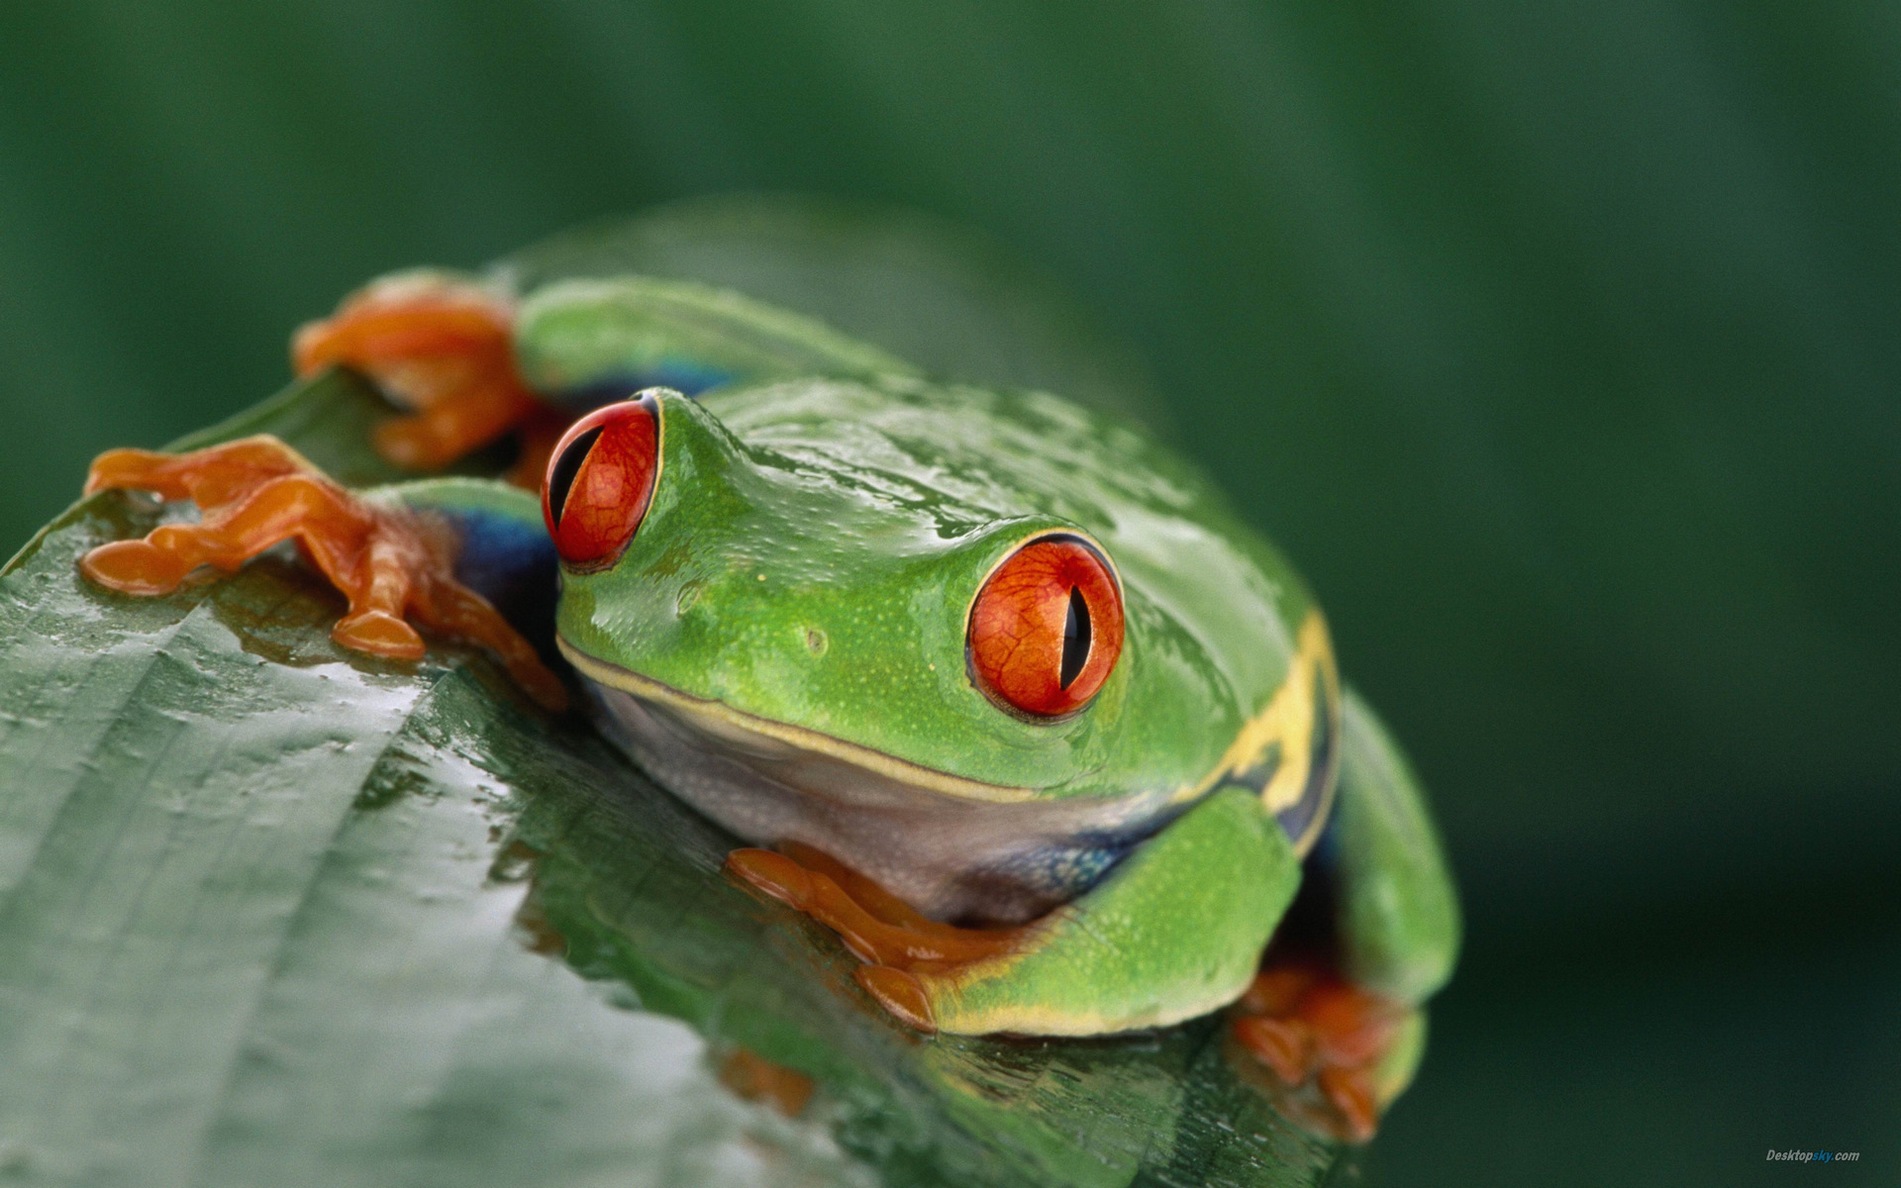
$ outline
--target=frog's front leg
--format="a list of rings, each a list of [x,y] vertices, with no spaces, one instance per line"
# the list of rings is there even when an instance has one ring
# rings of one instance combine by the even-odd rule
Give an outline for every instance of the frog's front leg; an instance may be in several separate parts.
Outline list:
[[[1418,784],[1399,750],[1369,707],[1349,690],[1343,698],[1341,770],[1333,817],[1309,863],[1309,882],[1295,916],[1315,904],[1327,918],[1315,922],[1319,935],[1278,938],[1258,978],[1235,1008],[1234,1036],[1293,1091],[1312,1084],[1338,1115],[1349,1138],[1370,1138],[1380,1112],[1407,1086],[1423,1053],[1425,1027],[1422,1003],[1451,976],[1461,932],[1456,894]]]
[[[178,455],[128,449],[110,451],[94,461],[85,492],[140,488],[170,500],[191,500],[202,510],[199,522],[161,525],[141,539],[110,542],[93,549],[80,562],[81,573],[97,584],[136,597],[171,593],[202,565],[232,573],[253,556],[292,539],[350,603],[331,635],[343,647],[392,659],[414,660],[422,657],[425,644],[409,620],[442,636],[470,641],[493,652],[523,688],[543,704],[558,708],[565,700],[564,688],[520,632],[457,573],[474,560],[465,548],[473,525],[495,538],[494,525],[520,525],[550,553],[533,498],[474,480],[432,480],[360,495],[342,487],[281,441],[263,435]]]
[[[736,875],[837,930],[867,965],[857,972],[860,984],[895,1015],[920,1028],[960,1034],[1079,1035],[1109,1033],[1172,1023],[1217,1009],[1239,996],[1255,976],[1261,951],[1298,887],[1301,869],[1290,843],[1253,793],[1225,787],[1135,849],[1090,891],[1031,923],[1012,929],[963,929],[928,921],[847,870],[798,863],[766,850],[739,850],[728,861]]]

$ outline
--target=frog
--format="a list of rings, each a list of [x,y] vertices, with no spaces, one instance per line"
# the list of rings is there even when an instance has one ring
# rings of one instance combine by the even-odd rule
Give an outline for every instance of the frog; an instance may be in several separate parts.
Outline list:
[[[484,648],[546,713],[581,712],[657,782],[736,838],[727,875],[845,946],[868,1001],[919,1034],[1085,1037],[1167,1027],[1225,1010],[1230,1047],[1324,1126],[1363,1142],[1420,1066],[1427,1000],[1450,979],[1462,936],[1457,894],[1421,785],[1390,731],[1339,675],[1328,624],[1308,584],[1202,471],[1139,425],[1044,390],[977,384],[933,373],[804,311],[696,280],[632,273],[540,279],[423,268],[377,279],[293,336],[294,367],[306,377],[345,367],[374,382],[401,412],[375,431],[376,449],[416,478],[348,490],[275,437],[252,437],[179,454],[120,448],[95,459],[85,490],[135,490],[197,505],[199,515],[92,548],[79,563],[87,581],[122,596],[163,597],[205,569],[231,572],[288,540],[348,601],[331,634],[342,648],[400,664],[421,661],[432,640]],[[497,477],[430,474],[510,437],[519,461]]]

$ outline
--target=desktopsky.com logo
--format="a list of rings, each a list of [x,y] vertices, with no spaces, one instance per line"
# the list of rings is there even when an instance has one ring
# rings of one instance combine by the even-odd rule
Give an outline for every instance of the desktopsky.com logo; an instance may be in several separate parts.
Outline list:
[[[1769,1149],[1765,1161],[1787,1161],[1807,1163],[1853,1162],[1859,1161],[1859,1152],[1818,1150],[1808,1151],[1793,1149],[1781,1150]]]

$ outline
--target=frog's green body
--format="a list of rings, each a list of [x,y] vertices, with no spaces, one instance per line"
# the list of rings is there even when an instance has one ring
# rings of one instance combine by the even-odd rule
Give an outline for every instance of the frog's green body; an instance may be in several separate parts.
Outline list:
[[[566,577],[558,621],[561,641],[588,675],[682,706],[788,736],[803,750],[851,750],[845,764],[900,760],[909,770],[884,781],[883,798],[916,787],[915,825],[842,848],[814,822],[799,822],[800,840],[833,852],[937,916],[1022,920],[1074,895],[1127,846],[1228,779],[1267,772],[1265,755],[1229,753],[1291,675],[1310,600],[1280,560],[1230,518],[1201,480],[1139,437],[1047,395],[994,393],[893,377],[875,381],[799,380],[733,389],[701,398],[663,397],[664,475],[636,541],[610,571]],[[982,578],[1025,539],[1056,531],[1090,534],[1119,567],[1130,630],[1127,652],[1087,711],[1053,722],[1003,712],[974,686],[963,659],[969,606]],[[1311,842],[1326,779],[1281,785],[1303,824],[1295,844]],[[1259,733],[1258,744],[1306,755],[1312,740]],[[844,767],[805,789],[822,802]],[[1317,680],[1310,663],[1299,669],[1309,702]],[[1210,644],[1234,637],[1252,641],[1246,650]],[[1323,630],[1305,637],[1324,653]],[[1318,722],[1323,751],[1334,732]],[[718,815],[737,826],[738,807]]]
[[[1244,524],[1200,473],[1130,424],[1040,391],[999,390],[925,378],[922,369],[802,314],[703,284],[578,269],[540,277],[508,297],[515,369],[546,402],[582,411],[648,388],[651,494],[630,540],[604,562],[561,566],[555,641],[585,682],[602,726],[670,789],[754,845],[804,844],[939,921],[1015,926],[1008,943],[964,958],[910,962],[890,1009],[950,1033],[1092,1034],[1165,1024],[1207,1012],[1241,996],[1303,884],[1333,934],[1329,958],[1357,985],[1411,1008],[1448,978],[1460,936],[1456,900],[1416,783],[1375,718],[1338,680],[1325,623],[1304,584],[1271,545]],[[973,606],[986,582],[1032,541],[1069,540],[1110,567],[1121,622],[1106,676],[1078,709],[1015,713],[978,680]],[[462,580],[486,591],[549,580],[557,558],[533,496],[487,479],[419,479],[371,496],[441,513],[459,527]],[[1420,1053],[1421,1015],[1410,1009],[1375,1071],[1382,1100],[1399,1090]],[[521,288],[519,268],[485,283]]]
[[[556,627],[562,651],[591,682],[611,732],[687,799],[757,845],[799,841],[831,853],[940,919],[1037,920],[1035,945],[927,988],[940,1030],[1072,1034],[1121,1030],[1199,1015],[1239,995],[1301,882],[1301,861],[1337,820],[1317,854],[1334,886],[1348,971],[1359,983],[1418,1002],[1449,975],[1458,933],[1456,903],[1415,785],[1370,712],[1339,692],[1325,626],[1303,582],[1194,469],[1138,431],[1054,396],[930,382],[890,357],[798,317],[696,286],[631,278],[555,283],[526,298],[516,347],[526,373],[548,393],[595,401],[662,376],[714,377],[703,395],[661,394],[662,460],[651,506],[625,555],[603,572],[564,574]],[[982,578],[1021,542],[1057,530],[1093,539],[1117,567],[1129,623],[1122,659],[1088,708],[1052,722],[1005,712],[975,687],[964,654],[968,610]],[[414,485],[412,499],[451,508],[475,496],[461,480]],[[1368,802],[1332,810],[1336,786]],[[516,514],[540,517],[525,497]]]

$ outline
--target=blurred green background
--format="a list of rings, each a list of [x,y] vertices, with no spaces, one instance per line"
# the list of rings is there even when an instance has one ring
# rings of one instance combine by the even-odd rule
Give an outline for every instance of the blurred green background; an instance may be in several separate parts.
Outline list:
[[[1772,1146],[1862,1151],[1828,1176],[1892,1184],[1901,1171],[1901,276],[1901,10],[1891,4],[1733,0],[1444,0],[1090,4],[598,2],[257,5],[70,0],[0,10],[0,552],[74,496],[88,455],[112,444],[158,444],[280,387],[287,331],[372,274],[409,263],[474,264],[577,221],[706,191],[788,189],[907,203],[984,229],[1077,289],[1149,361],[1170,397],[1179,438],[1302,565],[1329,607],[1344,666],[1410,746],[1436,797],[1471,917],[1467,959],[1438,1009],[1426,1070],[1367,1161],[1374,1180],[1394,1184],[1730,1184],[1802,1173],[1763,1161]]]

